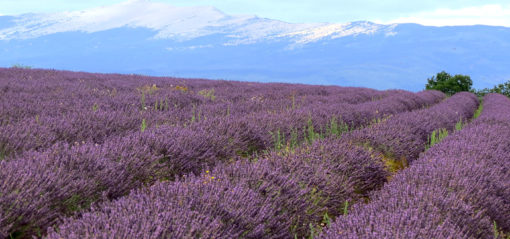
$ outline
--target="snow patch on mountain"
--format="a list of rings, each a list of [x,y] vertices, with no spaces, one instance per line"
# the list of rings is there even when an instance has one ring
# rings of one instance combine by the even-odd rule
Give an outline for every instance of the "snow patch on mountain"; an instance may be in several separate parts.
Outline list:
[[[123,3],[80,11],[75,11],[46,14],[26,14],[18,16],[13,21],[14,25],[0,30],[0,40],[35,38],[56,33],[78,31],[90,33],[108,30],[121,27],[148,28],[157,32],[154,38],[159,39],[170,39],[184,41],[215,34],[224,34],[229,40],[225,45],[250,44],[270,39],[289,38],[297,44],[304,44],[316,41],[326,37],[336,38],[353,35],[366,34],[372,34],[382,30],[391,35],[392,26],[380,25],[368,22],[340,24],[319,23],[295,24],[270,19],[260,18],[250,15],[228,15],[213,7],[177,7],[169,4],[144,0],[130,0]]]
[[[307,43],[315,42],[321,39],[328,37],[332,39],[344,37],[348,36],[364,34],[368,35],[376,33],[380,31],[385,31],[387,35],[393,35],[397,34],[393,31],[397,24],[391,25],[382,25],[376,24],[369,22],[355,22],[357,23],[335,24],[328,24],[310,29],[288,33],[283,34],[280,36],[294,37],[297,39],[296,43],[306,44]]]

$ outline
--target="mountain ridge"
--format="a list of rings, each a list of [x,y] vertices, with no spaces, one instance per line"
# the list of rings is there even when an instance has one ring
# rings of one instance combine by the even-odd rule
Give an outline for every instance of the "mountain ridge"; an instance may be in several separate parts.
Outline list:
[[[491,87],[510,79],[510,28],[479,25],[471,26],[431,27],[411,23],[386,25],[363,21],[347,23],[289,23],[250,15],[232,16],[210,7],[200,8],[175,8],[170,5],[136,0],[92,10],[47,14],[26,14],[18,16],[0,16],[0,65],[5,67],[20,64],[41,68],[108,73],[132,73],[162,76],[193,77],[247,81],[280,82],[371,87],[379,89],[397,88],[416,91],[423,89],[427,78],[442,70],[455,74],[468,74],[473,78],[475,88]],[[179,15],[161,17],[165,12],[165,7],[177,11]],[[200,9],[204,15],[191,9]]]
[[[261,39],[285,37],[295,38],[297,43],[305,43],[337,34],[341,36],[353,34],[368,34],[380,29],[385,26],[365,21],[350,23],[289,23],[282,21],[265,18],[260,18],[254,15],[228,15],[212,6],[188,7],[176,7],[169,4],[140,0],[134,0],[108,6],[79,11],[39,14],[26,14],[15,17],[14,26],[8,28],[0,29],[0,39],[4,40],[17,39],[29,39],[57,33],[77,31],[81,31],[90,33],[124,27],[143,27],[159,31],[154,37],[158,39],[189,40],[199,37],[223,33],[228,33],[232,39],[240,38],[240,41],[233,41],[240,44],[255,42]]]

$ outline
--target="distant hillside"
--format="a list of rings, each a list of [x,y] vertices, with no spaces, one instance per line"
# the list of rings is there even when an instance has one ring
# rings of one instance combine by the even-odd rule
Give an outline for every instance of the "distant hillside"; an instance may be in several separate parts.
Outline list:
[[[427,78],[442,70],[470,75],[474,81],[474,88],[490,87],[510,79],[510,28],[485,26],[443,27],[430,27],[413,24],[382,25],[369,22],[355,22],[343,24],[316,23],[304,24],[294,24],[251,16],[231,16],[211,7],[176,7],[166,4],[138,0],[85,11],[48,14],[31,14],[0,17],[0,66],[8,67],[14,64],[30,65],[35,67],[102,72],[135,73],[184,77],[197,77],[247,81],[278,82],[287,82],[370,87],[379,89],[398,88],[416,91],[422,89]]]

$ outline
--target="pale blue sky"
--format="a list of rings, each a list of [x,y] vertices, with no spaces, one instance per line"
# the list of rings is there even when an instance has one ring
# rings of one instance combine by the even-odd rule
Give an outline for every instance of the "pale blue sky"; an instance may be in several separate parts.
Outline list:
[[[353,1],[345,0],[151,0],[155,2],[163,2],[178,6],[213,6],[228,14],[253,14],[263,17],[292,22],[347,22],[359,20],[366,20],[384,23],[395,22],[415,22],[427,25],[467,25],[478,24],[510,26],[510,2],[506,0],[422,0],[418,1],[410,0],[357,0]],[[0,0],[0,15],[8,15],[32,12],[51,12],[81,10],[119,3],[127,0],[89,0],[85,1],[67,0]]]

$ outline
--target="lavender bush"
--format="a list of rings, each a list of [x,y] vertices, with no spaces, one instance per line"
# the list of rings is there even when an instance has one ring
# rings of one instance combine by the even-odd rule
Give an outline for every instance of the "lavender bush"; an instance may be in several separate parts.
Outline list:
[[[44,234],[47,227],[54,225],[60,217],[80,214],[93,204],[118,198],[127,194],[132,190],[154,184],[159,180],[173,180],[180,176],[201,171],[222,162],[226,163],[262,150],[270,149],[275,145],[274,136],[277,131],[284,137],[302,142],[317,135],[327,136],[332,117],[343,121],[351,128],[361,127],[377,118],[434,104],[444,98],[444,94],[433,91],[414,93],[402,91],[377,91],[359,88],[323,87],[281,84],[265,84],[149,77],[79,73],[41,70],[0,69],[0,86],[3,92],[1,104],[0,145],[0,237],[18,235],[25,237]],[[288,223],[270,229],[279,235],[281,227],[288,231]],[[210,220],[197,214],[190,214],[205,222]],[[146,124],[144,130],[140,129],[142,122]]]
[[[221,186],[222,190],[214,188],[212,192],[203,191],[200,196],[229,191],[234,192],[241,189],[252,192],[249,198],[238,198],[242,201],[263,202],[263,208],[257,204],[243,203],[234,209],[228,209],[229,212],[238,212],[235,216],[223,217],[222,211],[230,207],[222,203],[231,200],[223,196],[212,201],[193,201],[191,198],[179,205],[205,216],[213,217],[226,224],[211,237],[218,238],[241,237],[254,238],[291,238],[295,236],[302,237],[312,235],[329,222],[327,219],[343,214],[345,206],[350,202],[363,200],[368,191],[375,190],[383,185],[389,174],[384,168],[383,159],[380,154],[374,154],[364,147],[352,144],[352,135],[315,141],[312,145],[305,145],[286,155],[277,151],[251,162],[240,160],[232,164],[220,164],[212,170],[202,173],[203,183],[213,182]],[[176,186],[198,190],[195,176],[191,181],[187,179],[174,182],[161,183],[144,191],[137,191],[118,201],[104,203],[90,212],[84,213],[84,219],[76,218],[67,218],[59,228],[51,229],[48,238],[58,238],[65,235],[74,235],[78,237],[86,237],[92,231],[109,238],[118,232],[131,231],[147,223],[144,218],[126,223],[119,221],[132,213],[132,210],[123,210],[128,206],[121,206],[119,202],[129,200],[131,208],[147,202],[138,199],[162,192],[170,191]],[[456,109],[458,114],[447,114],[448,118],[433,126],[453,128],[461,115],[470,116],[477,108],[477,99],[465,94],[460,94],[433,107],[413,112],[414,119],[404,126],[410,129],[420,130],[430,134],[434,129],[420,121],[421,117],[436,115],[444,109]],[[162,230],[156,237],[178,237],[172,226],[166,226],[167,230]],[[178,192],[174,195],[151,199],[154,203],[163,200],[173,201],[175,197],[180,198]],[[173,208],[164,209],[158,208],[149,209],[152,215],[157,215]],[[414,142],[402,137],[399,142],[404,146],[412,147]],[[460,207],[453,215],[468,215],[469,210]],[[385,125],[390,129],[392,123],[390,119],[374,126]],[[108,229],[101,225],[117,225],[118,229]],[[198,229],[194,227],[194,231],[206,231],[207,228]],[[258,221],[260,218],[272,218],[269,220]],[[426,140],[421,148],[425,149]],[[236,218],[233,222],[228,218]]]
[[[471,118],[478,106],[478,100],[474,94],[465,92],[461,92],[448,99],[443,103],[435,105],[427,109],[400,114],[390,118],[379,124],[356,131],[347,136],[351,141],[358,142],[366,146],[384,154],[387,159],[391,163],[404,166],[413,161],[419,156],[420,152],[424,151],[428,140],[432,132],[435,130],[443,128],[449,131],[453,131],[457,123]]]
[[[509,189],[510,175],[508,175],[510,142],[510,100],[504,96],[495,94],[485,96],[482,114],[472,123],[434,146],[413,163],[409,168],[394,176],[391,182],[372,194],[370,203],[356,205],[347,217],[340,217],[322,234],[320,238],[499,238],[502,232],[508,232],[510,228],[510,193]]]
[[[277,84],[246,83],[221,81],[212,83],[205,80],[147,77],[134,75],[94,74],[48,70],[0,69],[1,106],[0,111],[0,153],[5,157],[18,154],[28,150],[43,150],[58,142],[74,143],[83,141],[101,144],[111,137],[121,137],[139,130],[143,121],[150,128],[162,125],[182,126],[212,118],[237,117],[251,115],[279,114],[291,111],[297,111],[307,115],[312,115],[311,109],[322,107],[346,108],[353,104],[364,103],[384,99],[389,96],[406,94],[423,107],[436,102],[445,96],[437,92],[428,92],[415,95],[409,92],[391,91],[378,91],[362,88],[351,88]],[[399,107],[393,112],[399,112],[403,109]],[[318,126],[321,121],[313,119]],[[406,101],[404,96],[401,101]]]

